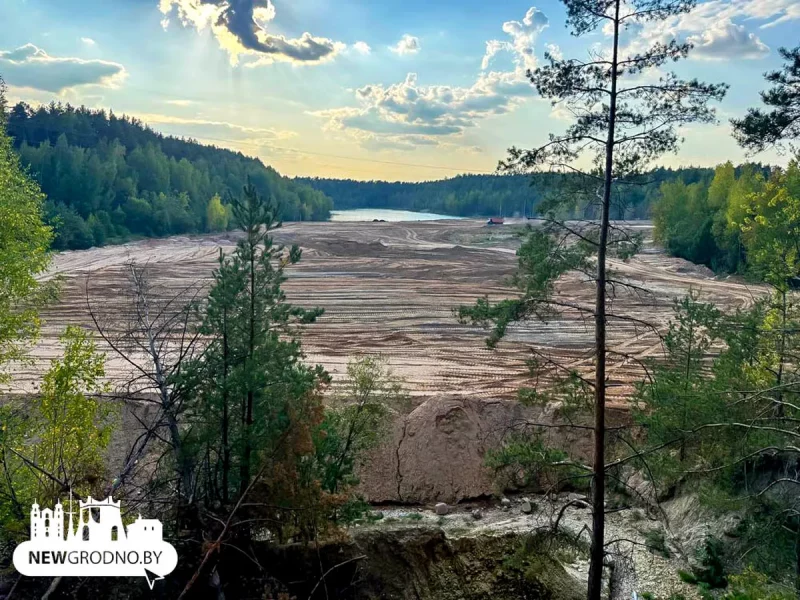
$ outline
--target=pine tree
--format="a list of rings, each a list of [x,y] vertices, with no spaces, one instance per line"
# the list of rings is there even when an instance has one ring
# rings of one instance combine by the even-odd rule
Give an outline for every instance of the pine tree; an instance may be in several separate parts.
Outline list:
[[[638,44],[624,45],[621,38],[628,28],[660,21],[692,10],[695,0],[562,0],[567,12],[567,23],[576,37],[602,30],[610,37],[610,45],[592,52],[589,60],[570,59],[545,53],[547,64],[527,74],[539,93],[568,109],[576,118],[563,135],[551,135],[548,143],[531,150],[512,148],[500,168],[514,172],[551,171],[582,175],[562,180],[569,183],[550,204],[547,219],[559,233],[560,239],[548,245],[540,240],[533,260],[520,260],[521,299],[498,304],[494,309],[484,302],[471,311],[462,311],[462,317],[495,321],[497,333],[503,333],[511,321],[538,317],[554,308],[549,279],[577,267],[589,275],[589,256],[594,255],[595,306],[580,309],[594,320],[593,437],[592,511],[593,515],[588,600],[600,600],[605,553],[605,518],[606,428],[605,424],[607,341],[609,278],[606,265],[609,252],[624,257],[636,250],[637,242],[620,229],[609,227],[613,200],[619,187],[632,183],[661,154],[676,150],[680,141],[678,126],[694,122],[714,122],[715,114],[707,102],[722,99],[728,86],[681,79],[671,73],[662,74],[655,82],[643,81],[641,76],[687,56],[692,46],[688,43],[658,42],[640,49]],[[560,208],[574,205],[585,201],[584,217],[592,220],[575,227],[558,220]],[[588,153],[593,169],[582,173],[578,160]],[[566,252],[563,248],[574,243],[576,250]],[[583,254],[577,261],[574,252]]]
[[[762,102],[772,109],[768,111],[759,108],[751,108],[743,119],[732,119],[735,138],[742,147],[757,153],[771,147],[780,147],[786,144],[791,148],[796,140],[800,139],[800,46],[793,49],[780,48],[779,52],[786,62],[782,69],[765,73],[766,82],[774,84],[772,88],[761,93]]]
[[[318,390],[328,379],[322,368],[303,364],[298,326],[313,322],[324,311],[297,307],[287,301],[282,286],[286,279],[284,268],[301,260],[298,247],[287,248],[275,244],[270,232],[280,226],[278,208],[273,200],[261,197],[252,185],[244,187],[243,197],[233,202],[233,214],[244,235],[230,256],[220,255],[207,305],[202,315],[202,332],[210,342],[203,357],[187,369],[198,394],[193,407],[194,419],[200,424],[191,431],[195,453],[205,453],[206,472],[205,495],[225,502],[246,492],[263,461],[299,460],[313,448],[288,452],[293,440],[309,440],[322,415]]]

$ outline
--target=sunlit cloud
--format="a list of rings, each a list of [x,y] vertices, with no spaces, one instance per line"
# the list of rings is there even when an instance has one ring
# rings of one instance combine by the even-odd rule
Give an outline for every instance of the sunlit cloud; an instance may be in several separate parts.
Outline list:
[[[0,52],[0,71],[9,85],[57,93],[80,86],[97,85],[107,87],[116,87],[128,76],[124,66],[118,63],[96,59],[88,60],[71,57],[56,57],[48,55],[45,51],[32,44],[27,44],[14,50]]]
[[[401,55],[415,54],[419,52],[421,48],[419,38],[405,33],[395,46],[390,47],[391,51],[396,54]]]
[[[161,23],[165,29],[169,27],[171,16],[175,16],[183,26],[192,27],[200,31],[210,28],[221,48],[228,52],[232,64],[238,64],[240,55],[255,59],[247,66],[258,66],[280,61],[302,64],[318,64],[332,59],[345,48],[345,44],[305,32],[299,38],[289,38],[269,32],[267,28],[276,17],[276,9],[270,0],[160,0],[159,7],[165,18]]]

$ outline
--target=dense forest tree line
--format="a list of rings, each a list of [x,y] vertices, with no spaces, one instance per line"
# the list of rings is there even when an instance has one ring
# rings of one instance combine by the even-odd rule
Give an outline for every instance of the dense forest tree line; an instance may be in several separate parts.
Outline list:
[[[461,175],[448,179],[415,183],[411,182],[361,181],[346,179],[300,178],[295,180],[307,184],[331,197],[337,209],[381,208],[430,212],[467,217],[482,216],[535,216],[540,203],[554,188],[564,188],[563,178],[574,179],[571,175],[548,173],[532,174]],[[679,179],[689,184],[710,179],[714,171],[706,168],[687,167],[678,169],[656,168],[631,185],[620,186],[616,191],[615,212],[613,218],[641,219],[649,218],[651,206],[658,196],[661,183]],[[597,215],[586,214],[586,206],[577,200],[572,204],[561,202],[560,209],[564,218],[590,218]]]
[[[654,210],[655,237],[670,254],[710,267],[718,272],[749,274],[760,280],[764,280],[765,274],[759,269],[752,253],[758,250],[752,246],[755,230],[784,211],[800,198],[800,167],[795,159],[784,169],[770,169],[751,164],[735,167],[729,162],[717,167],[710,181],[690,184],[680,181],[666,183],[662,185]],[[784,213],[782,224],[789,225],[792,216]]]
[[[238,195],[248,180],[259,193],[272,195],[278,203],[283,220],[326,220],[332,207],[331,200],[311,187],[286,179],[257,159],[235,152],[157,133],[137,119],[108,112],[52,103],[35,109],[21,102],[9,110],[7,128],[23,165],[37,181],[47,197],[46,215],[56,230],[54,249],[78,249],[127,239],[133,236],[152,236],[224,230],[233,225],[230,218],[229,196]]]

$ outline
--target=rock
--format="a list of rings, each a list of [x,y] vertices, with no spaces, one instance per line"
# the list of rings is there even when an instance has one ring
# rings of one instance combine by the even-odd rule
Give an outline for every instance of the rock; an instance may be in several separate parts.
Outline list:
[[[479,520],[483,518],[483,514],[482,513],[479,509],[476,509],[471,512],[472,519]]]
[[[581,501],[585,503],[589,503],[589,499],[587,496],[575,493],[571,493],[567,495],[567,500],[571,502],[577,501]]]
[[[530,501],[524,501],[521,507],[521,511],[525,514],[529,514],[533,512],[533,507]]]
[[[376,520],[380,520],[384,518],[384,513],[381,511],[377,511],[372,513],[372,519]]]
[[[512,503],[510,499],[503,497],[501,500],[501,506],[504,508],[510,508]]]
[[[410,413],[397,418],[382,443],[366,456],[357,474],[361,482],[359,490],[370,503],[386,503],[431,504],[441,501],[452,505],[462,500],[490,495],[497,489],[497,476],[485,465],[485,453],[501,446],[505,434],[513,424],[525,421],[552,423],[564,421],[555,407],[525,407],[515,401],[466,397],[438,396],[427,399]],[[567,450],[578,460],[591,453],[591,438],[583,432],[569,434],[566,428],[557,428],[548,434],[547,444],[555,448]],[[549,490],[552,482],[542,481],[536,485]],[[510,490],[516,481],[509,481]]]
[[[436,514],[441,516],[446,515],[450,512],[450,508],[446,503],[440,502],[435,505],[435,510]]]

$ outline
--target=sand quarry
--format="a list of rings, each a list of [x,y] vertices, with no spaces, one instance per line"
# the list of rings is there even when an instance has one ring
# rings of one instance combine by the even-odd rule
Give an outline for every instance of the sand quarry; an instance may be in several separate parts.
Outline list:
[[[494,301],[516,293],[507,283],[516,266],[515,251],[520,242],[513,225],[489,226],[477,219],[396,223],[351,222],[289,223],[274,233],[278,243],[297,244],[304,250],[301,262],[288,269],[287,295],[296,305],[324,307],[326,313],[303,333],[303,346],[309,361],[321,364],[333,375],[335,388],[351,358],[368,354],[381,354],[415,397],[511,398],[527,380],[525,365],[531,346],[578,370],[591,370],[592,323],[569,310],[550,322],[530,322],[514,326],[496,351],[485,348],[486,331],[479,327],[459,324],[452,310],[485,295]],[[55,256],[50,274],[62,277],[60,300],[45,311],[42,337],[31,353],[32,364],[17,367],[12,391],[30,391],[59,349],[56,338],[68,323],[93,328],[87,303],[108,317],[126,312],[130,261],[146,266],[154,292],[166,297],[190,286],[204,294],[220,250],[232,250],[237,234],[155,239],[83,251],[68,251]],[[671,316],[673,299],[692,291],[729,309],[746,305],[760,291],[739,281],[716,279],[708,270],[679,259],[670,258],[648,243],[644,252],[629,261],[612,263],[618,278],[648,289],[648,294],[619,288],[611,310],[664,328]],[[656,355],[661,349],[657,333],[632,321],[611,320],[609,335],[610,347],[639,359]],[[623,400],[642,373],[635,360],[615,360],[609,371],[612,398]],[[593,284],[577,274],[566,277],[558,287],[565,300],[589,306],[593,303]],[[130,374],[129,365],[109,353],[108,377],[116,383]],[[650,237],[651,224],[641,222],[628,225]]]
[[[301,262],[287,269],[286,296],[297,305],[323,307],[326,313],[303,331],[302,343],[308,362],[322,364],[333,377],[332,392],[341,386],[349,360],[362,355],[381,355],[404,384],[414,401],[411,412],[399,414],[359,472],[363,497],[375,503],[425,504],[438,501],[453,502],[489,496],[496,491],[494,477],[485,466],[485,452],[501,444],[507,432],[534,424],[562,422],[557,405],[524,408],[514,398],[521,385],[548,385],[547,377],[532,381],[525,366],[534,349],[565,367],[592,375],[593,323],[572,308],[547,322],[532,321],[514,325],[496,350],[486,348],[486,329],[458,322],[452,310],[483,296],[497,301],[517,293],[507,282],[516,268],[519,226],[489,226],[475,219],[407,223],[371,222],[290,223],[275,232],[277,242],[300,245],[304,252]],[[11,392],[31,393],[59,349],[58,337],[68,323],[93,328],[89,305],[113,337],[124,328],[131,311],[130,261],[146,266],[154,303],[163,307],[165,301],[188,289],[201,300],[205,296],[220,252],[234,249],[237,233],[148,240],[56,255],[48,277],[61,277],[61,299],[44,311],[42,335],[26,365],[16,365]],[[668,256],[647,242],[643,252],[626,262],[613,261],[614,278],[637,287],[616,286],[609,312],[620,317],[609,320],[609,408],[624,419],[633,385],[644,377],[641,359],[657,358],[662,351],[659,334],[668,326],[675,299],[692,292],[729,310],[748,305],[762,290],[737,280],[715,278],[709,270]],[[116,430],[109,457],[112,470],[141,431],[141,419],[150,420],[155,405],[143,398],[122,406],[122,426]],[[568,274],[558,284],[558,299],[579,306],[593,306],[594,283],[581,274]],[[588,461],[591,440],[583,430],[570,431],[548,427],[547,443]],[[107,376],[116,387],[131,379],[135,369],[98,339],[99,347],[108,351]],[[648,222],[624,224],[650,238],[653,229]],[[135,363],[145,356],[130,354]]]

